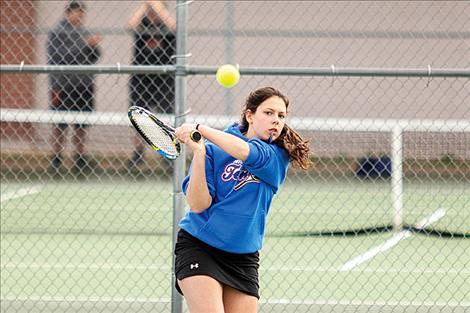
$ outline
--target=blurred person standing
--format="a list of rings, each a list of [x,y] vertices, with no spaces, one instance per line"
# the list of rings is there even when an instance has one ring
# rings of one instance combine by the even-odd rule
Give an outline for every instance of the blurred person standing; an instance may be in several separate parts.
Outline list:
[[[83,21],[85,17],[85,5],[83,1],[72,0],[66,5],[64,17],[58,23],[48,34],[47,49],[48,64],[55,65],[89,65],[97,62],[101,53],[99,47],[101,39],[100,35],[93,35],[83,27]],[[95,88],[94,75],[88,74],[51,74],[49,78],[50,82],[50,108],[55,111],[65,111],[90,112],[94,110],[94,102]],[[86,124],[74,124],[74,133],[72,140],[75,150],[73,172],[79,172],[93,170],[89,157],[85,155]],[[62,123],[54,126],[52,134],[52,141],[53,153],[50,170],[58,172],[62,166],[64,145],[67,123]]]
[[[133,47],[133,54],[132,65],[167,65],[172,64],[172,60],[171,56],[175,54],[176,39],[175,35],[176,29],[176,21],[170,13],[167,7],[166,1],[144,1],[133,14],[128,23],[129,27],[133,33],[134,38]],[[130,93],[130,106],[138,106],[143,107],[155,113],[174,113],[175,90],[174,75],[138,74],[132,74],[129,83]],[[128,168],[132,169],[142,163],[144,155],[144,144],[141,138],[136,135],[134,139],[134,150],[132,156],[128,162]]]

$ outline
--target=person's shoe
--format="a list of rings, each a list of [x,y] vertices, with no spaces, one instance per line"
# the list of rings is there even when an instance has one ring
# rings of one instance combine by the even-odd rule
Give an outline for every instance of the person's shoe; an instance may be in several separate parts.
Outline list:
[[[134,151],[132,156],[131,159],[128,160],[127,164],[127,168],[130,170],[137,168],[140,164],[142,164],[144,160],[144,156],[143,153],[136,151]]]
[[[63,161],[61,155],[55,155],[52,159],[50,165],[48,169],[48,172],[52,174],[59,174],[62,167],[62,165]]]
[[[73,165],[72,171],[76,174],[87,174],[93,172],[94,168],[91,163],[92,163],[88,157],[84,155],[77,155],[75,158],[74,167]]]
[[[164,175],[168,177],[170,177],[173,175],[174,167],[174,161],[166,158],[162,158],[161,161],[161,169]]]

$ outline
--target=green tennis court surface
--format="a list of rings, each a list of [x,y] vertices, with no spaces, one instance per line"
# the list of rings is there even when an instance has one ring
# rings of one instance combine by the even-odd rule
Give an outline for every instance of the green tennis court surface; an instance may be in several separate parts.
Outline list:
[[[406,183],[404,199],[405,223],[411,225],[443,208],[446,214],[433,223],[430,228],[466,236],[434,236],[412,232],[385,247],[397,233],[373,231],[369,234],[329,236],[328,231],[344,231],[388,225],[393,215],[388,182],[311,182],[288,182],[274,202],[270,215],[265,246],[261,253],[261,312],[313,312],[325,310],[339,312],[463,312],[470,306],[470,242],[468,238],[470,214],[470,189],[463,183]],[[38,310],[60,312],[114,312],[171,311],[171,267],[172,183],[167,181],[147,181],[49,182],[43,181],[30,184],[12,184],[4,181],[1,186],[1,283],[2,313],[14,308],[15,312]],[[358,258],[362,260],[354,263],[345,271],[344,266]],[[382,247],[379,252],[367,258],[376,247]]]

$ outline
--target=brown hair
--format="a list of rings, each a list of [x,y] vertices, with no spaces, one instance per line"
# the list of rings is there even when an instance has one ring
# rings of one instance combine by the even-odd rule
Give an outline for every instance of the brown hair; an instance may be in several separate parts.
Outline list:
[[[302,139],[300,135],[286,124],[285,125],[279,137],[273,142],[287,151],[290,159],[294,167],[301,168],[305,170],[309,168],[312,164],[310,157],[310,149],[307,140]],[[241,128],[242,132],[248,131],[248,122],[245,115],[248,110],[255,113],[260,104],[266,100],[274,96],[281,98],[284,102],[287,110],[289,103],[289,99],[278,90],[272,87],[262,87],[250,93],[245,102],[245,106],[241,118]]]

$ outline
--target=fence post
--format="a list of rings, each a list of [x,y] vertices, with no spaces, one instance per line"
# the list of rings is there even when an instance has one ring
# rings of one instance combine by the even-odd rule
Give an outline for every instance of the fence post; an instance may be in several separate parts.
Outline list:
[[[177,45],[175,59],[176,68],[175,79],[175,126],[181,125],[185,119],[184,114],[186,103],[186,72],[185,68],[187,63],[186,45],[187,37],[187,8],[190,1],[182,0],[178,0],[176,8],[177,21],[176,42]],[[173,232],[172,249],[174,248],[178,229],[178,224],[184,213],[184,195],[181,188],[181,183],[184,178],[186,166],[185,167],[186,157],[185,148],[183,144],[181,153],[181,157],[175,160],[173,178],[173,188],[174,192],[173,199]],[[174,255],[172,252],[172,262],[171,313],[182,313],[183,309],[183,301],[182,296],[176,290],[175,285],[176,279],[174,273]]]
[[[234,18],[235,10],[235,4],[231,1],[224,1],[225,24],[224,39],[224,59],[225,63],[234,63],[235,59],[234,53],[235,49],[235,39],[234,32],[235,22]],[[224,102],[225,106],[224,110],[224,114],[228,116],[232,115],[233,111],[234,103],[234,99],[233,94],[231,89],[225,89],[224,94]]]

